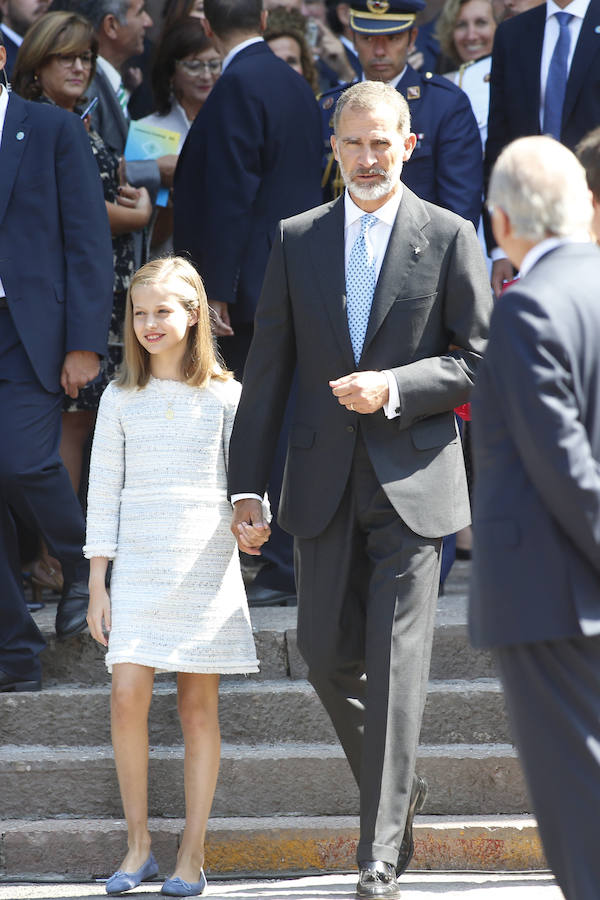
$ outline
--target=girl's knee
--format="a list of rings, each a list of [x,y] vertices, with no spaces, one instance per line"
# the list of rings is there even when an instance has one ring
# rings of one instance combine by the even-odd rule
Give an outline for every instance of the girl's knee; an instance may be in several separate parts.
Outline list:
[[[135,680],[123,679],[113,679],[111,694],[111,706],[113,714],[138,718],[142,713],[147,714],[149,704],[147,688]]]

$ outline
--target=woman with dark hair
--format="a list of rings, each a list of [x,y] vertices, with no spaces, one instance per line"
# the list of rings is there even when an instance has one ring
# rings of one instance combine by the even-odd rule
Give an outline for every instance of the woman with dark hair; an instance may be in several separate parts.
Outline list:
[[[157,126],[180,134],[179,151],[194,119],[206,100],[221,72],[221,58],[207,37],[201,21],[194,17],[180,19],[163,32],[156,48],[152,70],[152,86],[155,102],[155,112],[141,120],[145,124]]]
[[[109,352],[98,378],[79,392],[77,399],[65,398],[63,408],[63,425],[60,452],[76,492],[80,485],[84,447],[93,428],[99,399],[106,384],[113,378],[122,356],[122,332],[126,292],[135,268],[132,232],[144,228],[151,218],[152,208],[148,191],[121,184],[120,159],[107,148],[98,134],[90,130],[90,143],[99,169],[113,241],[114,283],[114,303],[109,339]],[[51,12],[40,18],[29,28],[19,49],[13,73],[13,90],[26,99],[56,105],[78,114],[86,110],[85,94],[95,73],[97,43],[92,25],[84,18],[72,12]],[[56,588],[60,580],[37,577],[37,581]]]
[[[306,38],[305,31],[306,27],[304,16],[296,9],[279,6],[269,11],[267,27],[263,35],[264,39],[276,55],[287,63],[306,79],[316,95],[319,91],[319,78],[313,55]]]

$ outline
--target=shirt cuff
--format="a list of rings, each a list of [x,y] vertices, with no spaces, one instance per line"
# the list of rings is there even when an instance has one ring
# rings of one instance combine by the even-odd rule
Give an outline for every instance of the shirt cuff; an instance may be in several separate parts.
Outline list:
[[[388,400],[383,407],[383,411],[388,419],[392,419],[398,417],[401,413],[399,391],[397,383],[393,373],[389,370],[384,370],[383,373],[386,377],[388,383],[389,395]]]
[[[253,493],[240,493],[231,495],[231,504],[234,505],[238,501],[245,499],[255,499],[262,503],[263,499],[260,495]]]

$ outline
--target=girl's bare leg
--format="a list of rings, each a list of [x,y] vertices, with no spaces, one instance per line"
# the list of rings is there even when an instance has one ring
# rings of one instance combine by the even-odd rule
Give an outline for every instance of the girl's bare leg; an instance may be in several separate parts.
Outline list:
[[[174,875],[188,882],[199,881],[200,870],[204,862],[204,845],[207,822],[216,786],[220,759],[220,735],[218,715],[218,675],[178,673],[178,709],[183,731],[185,747],[184,777],[186,810],[186,824],[179,851]]]
[[[111,703],[111,720],[113,748],[123,808],[128,828],[128,852],[118,869],[128,873],[135,873],[147,859],[150,851],[151,839],[148,829],[148,713],[152,696],[154,669],[136,664],[122,663],[113,665]]]

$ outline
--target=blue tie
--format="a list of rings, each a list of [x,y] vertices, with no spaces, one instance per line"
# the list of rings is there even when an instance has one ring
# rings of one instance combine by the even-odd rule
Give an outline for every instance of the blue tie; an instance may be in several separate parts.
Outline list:
[[[376,282],[376,269],[375,258],[370,245],[367,241],[369,229],[378,221],[377,217],[371,214],[365,214],[361,216],[361,231],[352,248],[348,262],[346,276],[347,311],[348,325],[355,362],[359,362],[367,329]]]
[[[560,141],[562,116],[568,71],[568,59],[571,40],[569,24],[574,15],[564,12],[554,13],[559,25],[560,31],[549,66],[544,102],[543,131]]]

